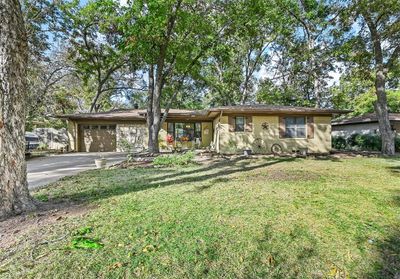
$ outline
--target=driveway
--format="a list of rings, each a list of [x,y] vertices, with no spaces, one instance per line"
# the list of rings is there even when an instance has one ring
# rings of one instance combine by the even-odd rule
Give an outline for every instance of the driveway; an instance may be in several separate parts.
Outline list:
[[[39,187],[58,180],[63,177],[73,175],[83,171],[95,168],[94,160],[99,157],[99,153],[69,153],[71,154],[54,155],[43,157],[34,158],[27,160],[27,167],[28,187],[31,189]],[[107,159],[107,166],[121,162],[126,159],[126,153],[109,152],[105,152],[100,154]]]

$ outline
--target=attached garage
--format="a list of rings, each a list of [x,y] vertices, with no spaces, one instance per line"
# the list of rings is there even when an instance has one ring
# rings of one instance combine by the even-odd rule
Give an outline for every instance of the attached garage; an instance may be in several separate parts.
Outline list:
[[[106,125],[108,124],[100,125],[91,125],[79,124],[79,151],[84,152],[112,152],[116,151],[116,125]]]

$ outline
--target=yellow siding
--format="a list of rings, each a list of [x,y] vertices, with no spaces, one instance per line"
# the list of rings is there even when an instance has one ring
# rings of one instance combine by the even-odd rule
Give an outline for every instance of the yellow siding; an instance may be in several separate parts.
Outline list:
[[[69,120],[67,122],[67,131],[69,142],[69,150],[72,151],[77,151],[78,148],[77,143],[77,126],[76,122]]]
[[[400,122],[395,122],[393,125],[394,129],[395,129],[398,136],[400,136]]]
[[[220,152],[225,153],[236,153],[248,148],[257,153],[270,153],[271,146],[276,143],[282,147],[284,152],[289,152],[303,148],[308,148],[308,152],[313,153],[328,153],[331,149],[331,116],[314,116],[315,130],[314,139],[305,139],[279,138],[279,116],[253,116],[253,132],[229,132],[228,116],[222,116],[220,121],[219,138],[219,144]],[[264,129],[262,126],[263,122],[268,125],[268,129]],[[218,136],[214,141],[218,144]]]
[[[159,138],[158,136],[159,141],[159,145],[161,150],[169,149],[166,141],[167,135],[167,122],[164,122],[159,132]]]
[[[213,133],[212,126],[213,126],[211,122],[202,122],[202,142],[201,144],[203,148],[210,146],[210,145],[212,141],[212,137]]]

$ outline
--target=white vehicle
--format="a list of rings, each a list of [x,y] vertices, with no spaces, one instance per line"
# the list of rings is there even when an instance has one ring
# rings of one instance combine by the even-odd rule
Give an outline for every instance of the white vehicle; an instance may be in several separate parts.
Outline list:
[[[26,144],[25,142],[26,149],[25,147],[25,153],[29,153],[34,150],[38,148],[39,144],[39,137],[34,133],[30,132],[26,132],[25,135]]]

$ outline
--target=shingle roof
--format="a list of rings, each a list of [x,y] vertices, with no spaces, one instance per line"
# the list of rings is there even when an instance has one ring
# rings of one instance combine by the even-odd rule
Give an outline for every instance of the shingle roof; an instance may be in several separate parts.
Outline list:
[[[304,114],[308,113],[323,114],[339,114],[351,112],[349,111],[332,109],[327,109],[302,107],[278,106],[258,104],[254,105],[222,106],[204,110],[195,110],[173,109],[169,109],[168,117],[188,117],[209,118],[211,117],[210,113],[214,113],[214,117],[216,112],[245,113],[300,113]],[[91,120],[89,119],[108,120],[145,120],[147,112],[146,109],[119,109],[105,112],[91,113],[68,114],[55,116],[59,118],[76,120],[83,119]]]
[[[145,120],[146,115],[147,113],[146,109],[119,109],[117,110],[113,110],[105,112],[90,113],[68,114],[55,116],[59,118],[70,119],[88,119],[111,120]],[[187,110],[175,109],[169,109],[169,115],[176,115],[199,114],[200,111]]]
[[[215,111],[238,112],[247,112],[270,113],[312,113],[333,114],[339,114],[348,113],[352,111],[346,110],[341,110],[325,108],[302,107],[290,106],[267,105],[259,104],[250,104],[252,105],[247,105],[225,106],[211,108],[210,111]]]
[[[355,124],[360,123],[362,123],[379,122],[375,113],[370,113],[362,115],[343,119],[332,121],[332,125],[336,126],[337,125]],[[389,113],[389,117],[390,121],[400,121],[400,113]]]

